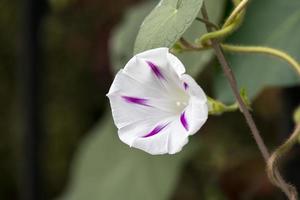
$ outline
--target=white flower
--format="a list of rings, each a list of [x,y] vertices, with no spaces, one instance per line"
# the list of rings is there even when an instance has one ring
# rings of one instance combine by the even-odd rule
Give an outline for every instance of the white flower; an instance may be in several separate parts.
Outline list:
[[[188,136],[194,134],[200,129],[207,119],[208,114],[207,99],[204,92],[191,76],[185,74],[185,68],[178,58],[168,52],[168,48],[157,48],[140,53],[131,58],[124,68],[118,72],[107,95],[109,97],[114,121],[118,129],[119,138],[128,145],[145,151],[151,154],[163,154],[167,153],[172,154],[179,152],[188,141]]]

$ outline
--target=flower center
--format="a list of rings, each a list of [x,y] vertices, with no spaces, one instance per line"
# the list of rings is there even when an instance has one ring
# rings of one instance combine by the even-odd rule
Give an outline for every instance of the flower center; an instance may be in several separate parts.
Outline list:
[[[185,102],[178,101],[176,102],[176,106],[178,106],[180,108],[185,107],[187,104],[187,102]]]
[[[189,100],[189,96],[184,92],[178,92],[176,96],[175,96],[173,101],[172,104],[173,109],[176,115],[177,114],[181,114],[184,110],[185,108],[188,104]]]

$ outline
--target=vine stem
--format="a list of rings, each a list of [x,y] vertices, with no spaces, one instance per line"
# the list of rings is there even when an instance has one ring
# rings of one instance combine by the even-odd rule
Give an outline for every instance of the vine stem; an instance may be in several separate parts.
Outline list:
[[[268,47],[260,46],[249,46],[237,45],[220,43],[221,46],[224,51],[238,53],[246,53],[251,54],[249,53],[256,54],[263,54],[275,57],[280,59],[286,62],[293,68],[296,73],[300,76],[300,64],[291,56],[285,52],[281,50]],[[181,38],[180,41],[182,45],[183,50],[186,51],[201,51],[206,50],[211,48],[211,46],[207,46],[195,45],[190,43],[183,38]],[[212,39],[210,37],[209,41]]]
[[[249,1],[250,0],[242,0],[235,8],[228,18],[226,20],[223,26],[223,28],[227,26],[232,23],[233,23],[233,22],[237,16],[238,15],[242,12],[247,5]]]
[[[284,154],[285,154],[297,143],[299,135],[300,135],[300,123],[298,123],[295,128],[295,129],[287,141],[286,141],[273,152],[268,161],[267,166],[267,170],[268,176],[271,182],[275,185],[279,187],[284,181],[282,177],[278,176],[279,174],[279,165],[280,158],[282,158]],[[297,191],[295,187],[291,185],[287,185],[288,189],[289,189],[290,199],[295,200],[297,200]]]
[[[242,99],[242,97],[240,96],[236,80],[234,75],[225,57],[222,49],[217,39],[211,39],[211,43],[217,57],[223,70],[225,75],[229,82],[234,95],[238,103],[240,109],[245,118],[248,125],[254,138],[259,149],[266,163],[267,163],[270,156],[270,154],[258,130],[253,118]],[[281,181],[279,186],[286,195],[291,199],[290,190],[289,192],[288,184],[287,184],[283,181],[282,183]],[[208,21],[209,21],[209,19],[206,8],[204,1],[201,10],[204,19]],[[206,24],[206,28],[208,32],[212,32],[212,28]],[[283,180],[278,171],[277,175]]]
[[[266,54],[272,56],[277,57],[285,61],[290,64],[300,77],[300,64],[292,57],[286,53],[277,49],[269,48],[271,47],[252,46],[242,46],[226,44],[221,44],[222,48],[226,51],[229,51],[239,53],[259,53]]]
[[[226,19],[225,23],[223,24],[221,29],[213,31],[211,31],[207,33],[202,35],[196,42],[196,43],[201,45],[204,46],[209,46],[209,44],[208,42],[212,39],[217,39],[224,38],[232,33],[238,28],[242,21],[245,13],[245,9],[249,1],[250,0],[243,0],[233,3],[236,5],[235,9],[231,12],[230,16]],[[208,24],[207,21],[208,20],[203,19],[202,22]]]
[[[197,43],[205,46],[209,46],[210,45],[206,43],[212,39],[219,38],[223,38],[231,34],[236,28],[237,27],[235,23],[233,23],[223,28],[222,29],[207,33],[201,36],[201,37],[197,42]]]
[[[232,90],[233,90],[234,95],[239,105],[239,107],[245,118],[249,127],[258,146],[262,154],[263,158],[267,161],[270,155],[268,149],[267,149],[261,136],[260,135],[255,123],[251,115],[241,97],[238,89],[236,80],[234,75],[226,59],[219,43],[217,39],[211,39],[211,43],[217,57],[225,74],[225,75],[229,82]],[[209,20],[205,5],[204,2],[201,10],[203,17],[205,20]],[[208,26],[206,24],[206,28],[209,33],[213,30]]]

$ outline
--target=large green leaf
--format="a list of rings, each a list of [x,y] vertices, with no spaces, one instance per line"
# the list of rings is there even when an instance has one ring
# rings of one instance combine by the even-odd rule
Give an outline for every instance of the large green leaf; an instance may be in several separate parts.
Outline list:
[[[300,0],[288,0],[284,1],[280,0],[251,0],[245,19],[244,23],[240,29],[229,39],[229,43],[253,45],[264,45],[281,49],[287,52],[300,61],[300,11],[299,13],[300,4]],[[248,90],[249,94],[253,99],[262,89],[268,86],[289,86],[299,84],[300,80],[290,66],[283,62],[275,58],[262,55],[227,55],[240,87],[244,87]],[[230,89],[222,73],[220,71],[215,78],[215,90],[216,96],[224,101],[233,101]]]
[[[134,7],[127,12],[122,23],[116,28],[113,34],[110,45],[111,57],[111,61],[115,72],[124,66],[133,55],[133,51],[134,41],[138,32],[140,25],[145,17],[151,10],[155,5],[156,1],[148,1],[144,3]],[[204,52],[193,52],[181,53],[176,55],[183,62],[187,69],[187,73],[196,76],[213,57],[213,51],[206,51]],[[212,19],[215,23],[219,23],[222,18],[226,0],[211,0],[206,3],[208,11],[212,14]],[[187,39],[192,42],[206,31],[205,26],[200,22],[194,21],[191,27],[187,29],[183,36]]]
[[[192,23],[196,17],[202,5],[203,0],[161,0],[151,13],[146,17],[141,26],[136,40],[135,45],[134,52],[137,53],[150,49],[160,47],[172,47],[175,43],[183,34]]]
[[[194,149],[192,144],[187,145],[182,152],[176,155],[152,156],[121,143],[117,135],[117,131],[114,127],[109,113],[102,122],[98,124],[81,145],[75,158],[74,167],[72,171],[70,183],[65,194],[59,199],[64,200],[115,200],[119,199],[126,200],[164,200],[169,198],[173,190],[181,168],[184,162]]]

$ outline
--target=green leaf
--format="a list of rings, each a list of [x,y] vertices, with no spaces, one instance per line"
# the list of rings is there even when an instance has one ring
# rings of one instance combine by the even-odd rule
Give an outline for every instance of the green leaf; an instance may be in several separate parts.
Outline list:
[[[146,50],[155,48],[160,47],[172,47],[175,43],[183,34],[192,23],[196,17],[202,5],[203,0],[161,0],[160,2],[154,9],[145,19],[142,24],[139,31],[135,44],[134,52],[135,54]]]
[[[71,180],[66,192],[59,200],[82,200],[86,199],[91,200],[114,200],[118,199],[127,200],[162,200],[169,199],[176,184],[180,170],[185,161],[194,150],[191,144],[185,147],[183,151],[178,154],[174,155],[152,156],[134,148],[130,148],[121,142],[117,135],[117,131],[114,127],[109,113],[102,122],[98,124],[81,145],[73,163],[74,168],[72,169]]]
[[[140,25],[145,17],[151,10],[155,5],[155,1],[148,1],[146,2],[134,7],[127,12],[122,23],[114,30],[112,38],[110,47],[111,57],[111,61],[115,72],[124,66],[133,55],[134,41],[138,32]],[[188,74],[195,76],[207,65],[214,55],[212,51],[207,51],[203,52],[188,52],[184,53],[176,54],[186,67]],[[212,21],[218,24],[222,20],[223,13],[225,6],[225,0],[211,0],[206,3],[207,8],[209,12],[212,16]],[[201,35],[206,32],[205,26],[199,21],[194,21],[191,27],[189,27],[183,36],[187,39],[192,42]]]
[[[236,44],[257,45],[263,45],[284,50],[299,61],[300,59],[300,28],[299,24],[300,20],[300,14],[299,10],[300,4],[300,0],[291,0],[287,1],[275,0],[254,0],[250,2],[244,23],[240,29],[230,38],[228,42]],[[300,83],[300,79],[289,65],[282,61],[276,58],[263,55],[247,55],[229,54],[227,57],[232,67],[233,71],[236,76],[239,86],[246,88],[251,98],[253,98],[266,87],[271,86],[292,86]],[[217,98],[227,102],[233,101],[232,93],[228,84],[222,72],[219,71],[215,78],[214,90]]]

